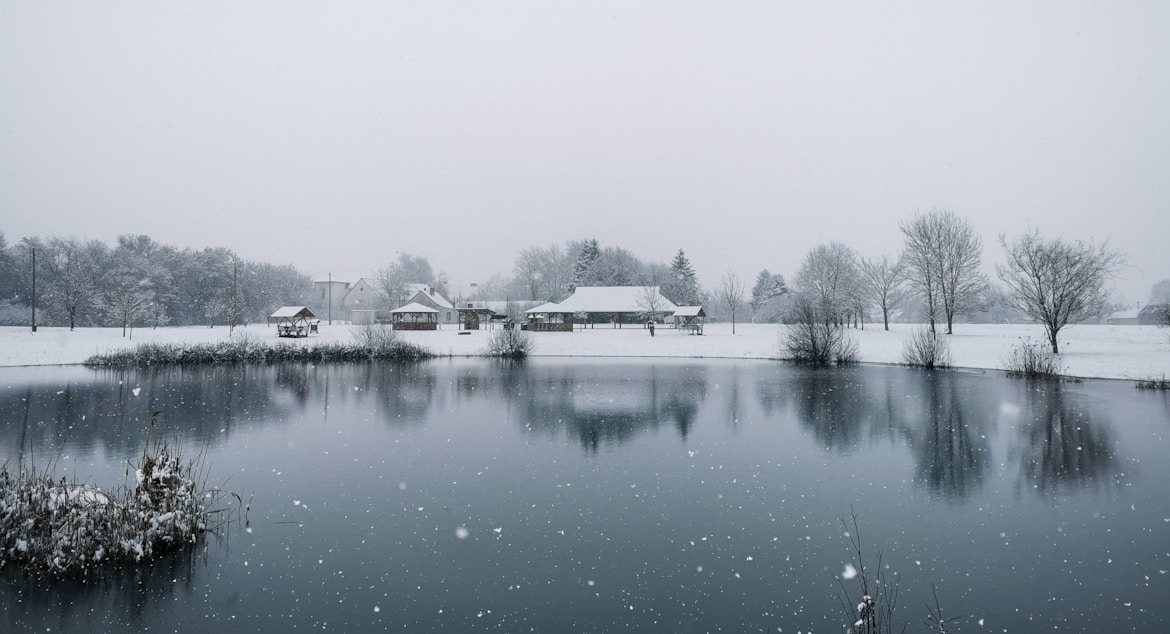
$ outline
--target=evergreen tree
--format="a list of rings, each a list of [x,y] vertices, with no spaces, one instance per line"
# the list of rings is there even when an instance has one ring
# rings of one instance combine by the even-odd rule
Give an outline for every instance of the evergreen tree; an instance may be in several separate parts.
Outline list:
[[[691,264],[685,254],[684,250],[680,248],[673,261],[670,268],[670,279],[665,289],[665,296],[677,305],[684,306],[691,306],[699,304],[699,289],[695,273]]]
[[[599,258],[601,254],[601,250],[597,239],[588,239],[583,244],[574,266],[572,284],[570,290],[574,290],[579,286],[586,286],[591,285],[592,281],[591,276],[593,266]]]
[[[768,300],[778,296],[786,294],[788,290],[783,276],[770,273],[768,269],[764,269],[758,274],[756,282],[752,290],[752,294],[751,305],[754,310],[759,310]]]

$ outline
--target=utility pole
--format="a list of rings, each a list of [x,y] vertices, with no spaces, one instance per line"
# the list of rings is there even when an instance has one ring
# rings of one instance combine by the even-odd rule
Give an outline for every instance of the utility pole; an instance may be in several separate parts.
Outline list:
[[[328,290],[328,305],[327,309],[328,319],[328,325],[332,326],[332,278],[331,271],[328,275],[328,280],[327,284]]]
[[[236,323],[239,306],[238,305],[237,287],[238,273],[238,260],[233,257],[233,280],[231,302],[230,304],[231,314],[229,326],[229,337],[234,331],[234,327]]]
[[[36,307],[36,250],[34,245],[32,248],[32,273],[31,316],[31,332],[37,332],[35,305]]]

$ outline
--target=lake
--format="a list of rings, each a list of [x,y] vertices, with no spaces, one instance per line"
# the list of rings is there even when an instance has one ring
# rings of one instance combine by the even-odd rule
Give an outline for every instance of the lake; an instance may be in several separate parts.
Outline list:
[[[856,512],[866,561],[899,583],[899,617],[922,633],[933,583],[946,616],[964,616],[959,632],[1170,632],[1170,396],[1135,390],[1130,382],[1033,383],[990,372],[934,372],[871,365],[819,371],[781,363],[698,360],[535,359],[519,364],[472,359],[444,359],[413,365],[253,366],[119,371],[64,367],[0,369],[0,458],[12,467],[33,465],[109,489],[124,482],[127,461],[140,455],[153,411],[162,410],[156,430],[192,456],[204,452],[208,479],[252,502],[246,514],[233,506],[233,524],[190,551],[93,583],[34,583],[7,569],[0,586],[1,631],[235,631],[840,632],[846,622],[837,593],[851,551],[842,518]]]

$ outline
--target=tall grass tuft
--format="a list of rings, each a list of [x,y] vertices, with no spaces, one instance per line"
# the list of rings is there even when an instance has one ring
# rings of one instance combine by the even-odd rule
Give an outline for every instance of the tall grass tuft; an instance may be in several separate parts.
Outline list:
[[[850,562],[843,573],[837,577],[839,588],[838,596],[843,614],[849,625],[844,629],[859,634],[889,634],[896,631],[905,632],[905,623],[900,629],[896,629],[895,616],[899,593],[899,584],[896,576],[892,579],[888,578],[882,563],[882,552],[877,552],[875,566],[867,565],[857,515],[851,510],[849,518],[839,517],[849,542]],[[849,581],[856,586],[856,595],[851,593],[844,581]]]
[[[1164,374],[1159,378],[1150,378],[1139,380],[1136,383],[1135,388],[1142,390],[1161,390],[1163,391],[1170,390],[1170,381]]]
[[[911,336],[905,343],[902,354],[903,361],[906,365],[924,368],[930,370],[949,367],[950,363],[950,354],[948,342],[924,327],[915,330]]]
[[[417,361],[435,356],[424,347],[403,340],[393,331],[381,325],[362,326],[354,331],[354,344],[328,343],[317,345],[302,345],[283,342],[273,343],[242,336],[229,341],[197,344],[144,343],[128,349],[94,355],[85,361],[86,366],[120,367],[142,367],[160,365],[209,365],[220,364],[306,362],[403,361]]]
[[[1059,355],[1052,352],[1050,347],[1041,343],[1021,340],[1012,349],[1005,360],[1003,369],[1008,377],[1049,380],[1059,378],[1063,370]]]
[[[108,564],[148,561],[164,553],[193,545],[202,533],[215,528],[208,521],[223,500],[221,492],[207,489],[196,480],[202,460],[185,460],[165,442],[150,446],[149,437],[134,472],[134,479],[109,492],[92,485],[53,479],[51,468],[41,472],[31,469],[11,472],[6,465],[0,469],[0,567],[13,563],[34,577],[74,576],[84,578],[99,575]]]

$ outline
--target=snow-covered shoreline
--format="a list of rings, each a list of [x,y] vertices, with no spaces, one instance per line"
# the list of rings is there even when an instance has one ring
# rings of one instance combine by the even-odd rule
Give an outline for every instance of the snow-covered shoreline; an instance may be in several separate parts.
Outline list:
[[[780,326],[769,324],[738,324],[734,336],[729,323],[708,323],[703,337],[669,329],[658,329],[654,337],[637,325],[616,329],[606,324],[571,333],[531,333],[535,343],[534,357],[652,357],[762,359],[778,358]],[[132,337],[123,338],[121,328],[39,328],[35,334],[25,327],[0,327],[0,367],[80,364],[93,354],[121,349],[147,342],[192,344],[228,340],[227,326],[134,329]],[[1060,336],[1065,375],[1087,378],[1144,379],[1170,375],[1170,330],[1149,326],[1080,325],[1066,329]],[[1005,357],[1019,340],[1043,341],[1043,330],[1037,325],[956,324],[955,334],[948,337],[954,367],[994,370],[1002,368]],[[919,326],[894,323],[888,333],[872,323],[863,330],[849,330],[858,343],[862,363],[900,364],[904,340]],[[490,331],[481,330],[462,335],[454,325],[432,332],[402,332],[403,338],[423,346],[440,356],[478,356],[485,350]],[[273,327],[256,324],[235,329],[235,333],[261,340],[306,345],[332,341],[352,342],[352,326],[321,324],[321,334],[303,339],[279,339]]]

